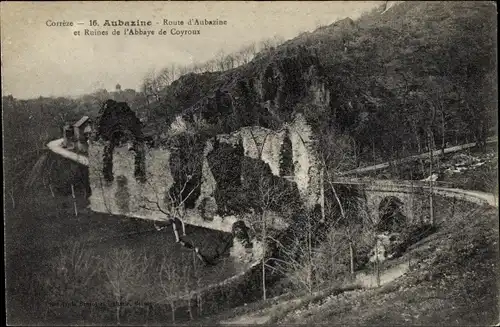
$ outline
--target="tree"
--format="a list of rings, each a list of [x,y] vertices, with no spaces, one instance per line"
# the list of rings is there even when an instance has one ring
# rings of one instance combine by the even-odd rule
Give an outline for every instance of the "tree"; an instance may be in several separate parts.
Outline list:
[[[336,219],[333,225],[334,227],[340,221],[345,222],[349,220],[348,213],[344,204],[340,198],[335,185],[335,180],[338,175],[348,167],[352,167],[356,161],[355,148],[351,139],[347,136],[338,136],[335,132],[330,130],[323,133],[321,137],[321,146],[317,151],[320,160],[322,175],[322,180],[321,187],[325,189],[325,184],[329,192],[323,193],[333,195],[334,203],[327,206],[330,209],[328,214],[323,213],[322,221],[326,220],[325,215],[335,215],[333,208],[337,207],[340,217]],[[348,224],[345,230],[349,246],[350,260],[350,272],[354,275],[354,237],[358,228]]]
[[[291,281],[292,285],[305,290],[311,295],[317,283],[315,274],[319,268],[315,259],[317,252],[315,246],[318,229],[322,225],[319,220],[315,218],[313,213],[305,212],[296,216],[298,220],[296,228],[292,229],[284,242],[281,242],[275,238],[270,237],[272,241],[276,244],[278,251],[278,257],[266,258],[266,266],[283,274]],[[267,262],[273,262],[273,265],[267,264]]]
[[[142,195],[139,200],[141,209],[159,212],[165,215],[164,221],[169,225],[161,227],[155,224],[156,230],[161,230],[170,225],[171,225],[177,243],[189,249],[206,265],[215,265],[214,261],[207,257],[202,253],[200,248],[184,239],[186,235],[185,219],[189,208],[193,208],[199,193],[202,180],[201,171],[204,144],[200,136],[187,131],[171,137],[168,141],[170,151],[172,151],[170,157],[170,174],[163,176],[153,175],[149,174],[146,178],[146,194],[151,194],[154,196]],[[163,182],[173,176],[173,183],[170,188],[162,192]]]
[[[109,256],[103,260],[104,272],[107,278],[109,288],[115,299],[116,310],[115,316],[118,326],[121,322],[121,314],[123,307],[133,300],[139,300],[136,296],[142,297],[146,295],[147,291],[143,286],[146,279],[148,269],[150,262],[145,257],[145,260],[135,259],[132,251],[127,249],[114,249]]]
[[[259,50],[262,51],[266,52],[272,50],[284,42],[284,38],[281,36],[277,35],[273,36],[273,37],[262,40],[259,44]]]
[[[168,256],[168,258],[164,258],[161,264],[159,273],[160,289],[162,292],[164,299],[170,304],[171,312],[171,317],[172,323],[175,323],[176,299],[179,295],[182,287],[182,282],[183,276],[173,261],[172,256]]]
[[[146,96],[149,105],[149,99],[152,98],[157,102],[160,102],[161,98],[161,91],[168,85],[172,82],[172,72],[168,69],[164,69],[158,73],[153,68],[145,75],[141,88],[141,90]]]
[[[247,64],[248,63],[252,60],[256,53],[256,50],[255,43],[252,43],[248,45],[243,47],[239,50],[236,52],[235,56],[237,59],[237,65]]]
[[[261,264],[263,300],[267,298],[266,277],[266,269],[270,267],[266,263],[270,253],[269,243],[274,242],[275,237],[273,229],[275,213],[277,213],[286,220],[292,217],[296,212],[300,211],[301,202],[296,185],[283,178],[273,175],[268,165],[263,160],[263,152],[267,139],[272,132],[271,129],[260,134],[250,129],[250,134],[256,147],[258,157],[251,161],[254,163],[245,174],[245,183],[242,187],[246,189],[247,198],[246,201],[254,210],[255,216],[255,220],[250,222],[252,228],[259,235],[263,250],[263,259]]]
[[[156,78],[157,79],[158,87],[161,89],[165,88],[171,84],[177,77],[177,68],[173,63],[170,67],[166,67],[161,70]]]

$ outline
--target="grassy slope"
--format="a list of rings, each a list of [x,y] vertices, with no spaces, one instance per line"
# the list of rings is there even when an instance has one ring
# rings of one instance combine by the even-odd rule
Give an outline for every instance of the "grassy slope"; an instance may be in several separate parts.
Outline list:
[[[24,323],[43,320],[43,299],[48,289],[43,286],[46,281],[53,285],[64,282],[54,269],[65,264],[63,258],[68,255],[72,258],[72,251],[82,249],[77,245],[85,243],[82,254],[91,256],[92,265],[96,264],[95,269],[99,269],[99,262],[93,259],[112,255],[113,251],[131,250],[133,254],[133,260],[139,260],[144,254],[154,262],[148,269],[149,279],[153,284],[157,279],[159,259],[173,257],[176,264],[183,264],[192,262],[192,252],[175,243],[171,227],[161,232],[156,231],[151,221],[95,213],[85,208],[86,201],[78,200],[79,215],[75,218],[71,196],[51,196],[49,190],[40,189],[35,198],[28,195],[12,210],[9,203],[6,207],[5,233],[6,273],[6,294],[9,323]],[[210,257],[222,249],[227,238],[226,234],[206,229],[187,226],[188,238],[203,249],[203,253]],[[226,278],[235,273],[231,260],[225,257],[220,265],[204,268],[201,286]],[[93,290],[86,288],[78,293],[81,298],[71,298],[75,301],[94,301],[95,296],[102,296],[102,301],[110,300],[106,278],[95,278]],[[63,323],[75,323],[71,320]]]
[[[411,270],[400,278],[377,289],[348,291],[335,296],[338,289],[327,290],[312,296],[296,297],[296,301],[285,302],[295,297],[288,295],[282,299],[256,303],[227,312],[209,320],[210,322],[221,321],[243,316],[250,317],[267,315],[267,322],[289,323],[322,323],[332,325],[482,325],[499,322],[497,285],[498,257],[498,218],[496,209],[487,207],[479,207],[457,214],[454,220],[443,226],[439,231],[416,244],[396,262],[404,262],[411,258]],[[271,307],[277,303],[283,304]],[[387,265],[396,264],[388,262]]]
[[[370,325],[396,325],[411,324],[434,325],[438,324],[451,325],[484,325],[498,322],[498,296],[497,292],[498,250],[498,223],[497,210],[489,208],[480,208],[463,217],[451,226],[443,229],[434,236],[423,241],[420,245],[409,252],[405,256],[420,257],[409,273],[398,280],[379,289],[358,293],[344,301],[340,300],[336,305],[309,319],[302,316],[297,320],[303,322],[329,322],[345,325],[357,324]]]

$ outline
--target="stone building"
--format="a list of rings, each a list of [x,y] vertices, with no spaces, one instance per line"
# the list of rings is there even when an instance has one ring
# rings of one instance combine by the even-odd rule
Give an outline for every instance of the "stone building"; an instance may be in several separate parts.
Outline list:
[[[90,135],[91,131],[90,119],[88,116],[84,116],[78,120],[74,125],[73,123],[74,134],[75,146],[78,151],[83,152],[88,152],[88,139]]]
[[[91,121],[88,116],[84,116],[75,123],[71,125],[66,123],[63,128],[63,141],[62,146],[68,149],[73,150],[80,152],[87,153],[88,149],[88,140],[91,134],[92,130]]]

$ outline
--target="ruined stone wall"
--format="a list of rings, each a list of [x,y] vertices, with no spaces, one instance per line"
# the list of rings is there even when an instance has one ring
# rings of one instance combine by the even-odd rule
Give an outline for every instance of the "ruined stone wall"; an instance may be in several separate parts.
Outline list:
[[[196,203],[196,208],[199,208],[202,203],[203,199],[213,199],[215,190],[217,184],[215,178],[212,173],[207,159],[207,155],[213,150],[213,145],[211,141],[208,141],[205,148],[203,153],[204,157],[202,165],[202,178],[200,190],[200,195]]]
[[[116,147],[113,152],[113,181],[109,182],[105,181],[103,174],[103,167],[102,160],[104,152],[104,144],[97,142],[91,142],[89,149],[89,179],[92,190],[92,194],[90,198],[90,206],[93,211],[121,215],[157,219],[165,218],[164,214],[157,209],[156,204],[149,203],[146,199],[154,202],[158,201],[159,205],[164,209],[164,194],[171,186],[173,182],[169,167],[170,152],[166,149],[157,149],[145,148],[145,157],[146,179],[143,183],[135,177],[135,152],[130,150],[128,146]],[[147,211],[143,206],[152,209]]]
[[[287,129],[291,141],[294,166],[294,175],[287,178],[296,183],[302,198],[308,208],[312,208],[316,204],[321,203],[321,192],[320,173],[319,162],[315,156],[313,132],[302,115],[298,114],[292,123],[287,125],[281,131],[276,131],[258,126],[246,127],[242,128],[238,131],[231,134],[217,135],[217,141],[236,145],[241,139],[243,146],[245,156],[255,159],[260,159],[268,164],[273,174],[280,177],[280,170],[281,148],[286,134],[285,129]],[[202,187],[202,197],[212,196],[215,186],[211,183],[217,183],[213,177],[208,176],[204,180]],[[205,155],[211,151],[212,146],[211,142],[207,144]],[[204,173],[209,170],[208,163],[205,168],[204,164]]]
[[[310,126],[308,125],[303,116],[298,114],[289,129],[292,145],[292,149],[294,165],[294,180],[297,184],[302,196],[306,202],[307,207],[311,208],[316,204],[321,203],[320,194],[321,185],[320,180],[320,170],[319,161],[316,156],[313,133]]]
[[[112,165],[113,181],[106,181],[103,175],[103,158],[106,142],[101,140],[90,140],[89,145],[89,176],[92,193],[90,200],[92,210],[113,214],[153,219],[165,219],[166,215],[157,208],[156,202],[165,209],[165,196],[174,183],[170,166],[171,151],[166,148],[153,148],[143,145],[121,145],[114,148],[113,153]],[[281,149],[287,131],[292,147],[292,155],[294,163],[293,176],[287,176],[288,180],[296,183],[301,198],[308,208],[312,208],[316,204],[321,203],[319,169],[313,148],[314,141],[311,129],[302,116],[298,115],[293,122],[284,126],[282,130],[275,131],[261,127],[245,127],[236,132],[217,136],[217,142],[228,143],[235,147],[241,141],[244,156],[255,159],[260,159],[269,166],[273,175],[280,176]],[[194,210],[190,210],[189,223],[201,226],[210,226],[210,220],[200,214],[200,207],[209,201],[211,206],[216,206],[214,193],[217,188],[217,181],[210,167],[207,157],[214,149],[214,139],[207,141],[203,154],[201,186]],[[136,159],[136,151],[142,151],[137,147],[141,147],[144,154],[145,180],[143,181],[135,175]]]
[[[276,132],[275,131],[257,126],[258,127],[243,127],[238,133],[242,140],[245,156],[255,159],[260,159],[268,164],[273,174],[279,177],[280,152],[282,142],[283,144],[284,131]]]

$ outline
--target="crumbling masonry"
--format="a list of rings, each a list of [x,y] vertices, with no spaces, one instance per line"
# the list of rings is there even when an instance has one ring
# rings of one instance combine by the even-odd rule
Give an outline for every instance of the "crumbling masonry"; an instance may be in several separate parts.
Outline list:
[[[164,196],[172,186],[174,182],[170,165],[172,150],[165,146],[150,146],[142,133],[142,124],[126,104],[108,100],[101,110],[100,116],[97,120],[94,135],[89,141],[89,176],[92,193],[90,200],[92,210],[100,212],[152,219],[165,219],[165,213],[158,209],[169,206],[168,198]],[[231,134],[218,135],[206,142],[201,163],[201,183],[194,207],[187,211],[186,223],[217,229],[229,229],[211,222],[209,218],[215,214],[218,204],[213,194],[217,186],[217,181],[210,168],[207,158],[213,150],[215,141],[233,146],[242,146],[244,156],[262,161],[268,165],[273,175],[278,176],[296,184],[301,200],[308,209],[322,203],[320,188],[319,166],[314,153],[313,138],[311,128],[299,113],[293,121],[277,131],[259,127],[245,127]],[[292,174],[288,176],[280,176],[280,166],[283,143],[291,144],[292,163],[288,170],[281,169],[281,173]],[[203,204],[203,210],[199,210]]]

